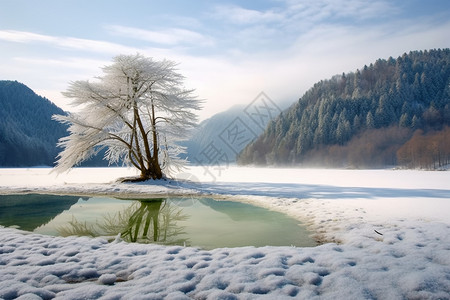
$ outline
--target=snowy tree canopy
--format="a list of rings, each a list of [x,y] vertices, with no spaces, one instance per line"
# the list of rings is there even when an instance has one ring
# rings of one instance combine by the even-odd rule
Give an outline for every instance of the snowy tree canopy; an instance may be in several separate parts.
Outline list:
[[[121,161],[127,165],[132,165],[141,171],[140,180],[161,179],[164,175],[182,167],[184,162],[177,156],[185,150],[181,147],[177,146],[176,142],[187,138],[188,132],[198,123],[195,111],[200,109],[201,101],[193,94],[193,90],[188,90],[183,87],[184,77],[177,72],[175,62],[167,60],[157,61],[136,53],[136,55],[120,55],[115,57],[111,65],[103,67],[103,76],[97,77],[95,81],[72,81],[63,95],[72,99],[72,105],[81,107],[78,113],[73,113],[66,115],[53,115],[55,120],[69,125],[69,136],[60,139],[58,146],[65,148],[59,155],[55,169],[58,172],[63,172],[96,154],[102,149],[106,148],[105,159],[112,163]]]

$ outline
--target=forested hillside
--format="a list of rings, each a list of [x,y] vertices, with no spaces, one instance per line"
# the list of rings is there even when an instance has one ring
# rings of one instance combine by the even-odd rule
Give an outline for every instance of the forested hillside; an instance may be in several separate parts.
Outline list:
[[[355,72],[333,76],[331,79],[318,82],[301,97],[297,102],[268,125],[264,133],[242,151],[238,159],[240,164],[281,165],[320,165],[336,167],[379,167],[399,165],[410,167],[432,168],[448,164],[450,157],[449,133],[450,119],[450,49],[425,51],[414,51],[396,58],[381,59]]]
[[[64,111],[59,108],[47,99],[36,95],[33,91],[23,84],[16,81],[0,81],[0,166],[18,167],[23,166],[52,165],[59,150],[57,149],[56,144],[59,138],[67,134],[64,126],[51,119],[52,114],[64,114]]]

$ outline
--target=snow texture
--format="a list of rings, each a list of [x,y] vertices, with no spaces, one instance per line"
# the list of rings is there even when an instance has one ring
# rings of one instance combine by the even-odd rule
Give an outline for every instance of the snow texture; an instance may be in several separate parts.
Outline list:
[[[228,167],[219,177],[209,181],[203,168],[192,168],[180,177],[189,176],[197,182],[168,181],[158,184],[131,184],[107,183],[119,173],[132,173],[131,169],[108,170],[110,178],[99,176],[100,169],[79,169],[66,176],[54,178],[46,169],[0,169],[0,193],[34,192],[80,193],[120,195],[179,194],[203,194],[255,204],[288,214],[306,223],[325,244],[309,248],[281,247],[260,247],[221,248],[207,251],[191,247],[132,244],[121,241],[119,236],[112,244],[101,238],[43,236],[10,228],[0,228],[0,299],[191,299],[450,299],[450,172],[438,172],[377,170],[373,171],[269,169],[259,169]]]

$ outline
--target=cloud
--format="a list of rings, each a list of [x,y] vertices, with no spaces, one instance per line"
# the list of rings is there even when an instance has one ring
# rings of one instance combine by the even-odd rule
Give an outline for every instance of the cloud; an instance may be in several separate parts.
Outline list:
[[[71,50],[102,53],[111,53],[115,54],[120,53],[130,53],[137,52],[139,49],[118,44],[104,41],[85,39],[70,37],[64,37],[45,35],[22,31],[10,30],[0,30],[0,40],[21,43],[43,43]]]
[[[247,9],[237,5],[215,5],[212,16],[233,24],[240,25],[274,25],[281,28],[294,25],[316,24],[319,22],[333,22],[338,19],[349,18],[353,21],[357,20],[378,19],[396,14],[400,11],[389,2],[382,0],[375,1],[357,0],[287,0],[281,1],[282,5],[264,10]],[[302,31],[301,25],[297,30]]]
[[[58,59],[54,58],[44,58],[22,57],[15,57],[14,60],[22,64],[30,66],[39,67],[52,68],[50,67],[64,68],[77,69],[87,71],[85,70],[90,70],[98,72],[98,68],[111,62],[107,60],[96,59],[92,59],[80,57],[66,57]]]
[[[51,36],[43,35],[30,32],[19,31],[11,30],[0,30],[0,40],[4,40],[6,41],[22,43],[37,42],[43,42],[52,43],[56,41],[57,39]]]
[[[397,14],[399,11],[391,2],[383,0],[374,1],[358,0],[305,0],[301,1],[291,0],[285,0],[285,6],[284,15],[292,19],[316,22],[327,21],[333,21],[337,19],[348,18],[352,19],[352,21],[359,20],[376,19]]]
[[[359,28],[369,27],[374,24],[380,24],[383,20],[388,21],[399,12],[390,2],[382,0],[368,2],[364,0],[278,0],[275,6],[259,10],[246,8],[236,5],[215,5],[209,18],[220,24],[219,29],[216,33],[219,43],[230,52],[238,53],[240,49],[245,52],[269,52],[291,47],[296,41],[304,36],[308,36],[319,27],[327,26],[334,27],[345,27],[352,26]]]
[[[262,11],[256,10],[246,9],[236,5],[217,5],[214,9],[212,16],[232,23],[242,25],[255,24],[277,22],[281,21],[284,16],[284,14],[271,9],[266,11]]]
[[[147,41],[153,43],[172,46],[182,44],[188,44],[200,46],[210,46],[214,44],[213,39],[202,34],[197,32],[185,29],[179,28],[167,28],[162,30],[156,31],[146,30],[138,28],[133,27],[129,27],[117,25],[112,25],[106,27],[111,33],[117,35],[135,39]]]

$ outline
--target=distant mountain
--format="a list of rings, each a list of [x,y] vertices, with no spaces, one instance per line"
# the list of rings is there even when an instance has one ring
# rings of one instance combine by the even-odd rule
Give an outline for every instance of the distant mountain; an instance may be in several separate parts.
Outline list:
[[[244,106],[235,106],[228,110],[217,114],[206,120],[200,123],[198,127],[194,130],[190,139],[179,144],[186,147],[187,152],[184,156],[189,159],[190,164],[197,165],[208,165],[234,163],[237,155],[245,146],[263,132],[263,128],[261,128],[254,123],[250,123],[247,115],[243,112]],[[236,139],[228,134],[228,130],[232,130],[242,131]]]
[[[29,88],[25,85],[16,81],[0,81],[0,166],[14,167],[37,166],[52,166],[59,151],[56,146],[58,139],[67,134],[66,127],[51,119],[52,114],[63,114],[65,112],[47,99],[37,95]]]
[[[391,166],[400,164],[409,167],[434,167],[450,162],[450,146],[447,141],[450,123],[450,49],[426,51],[414,51],[396,58],[381,59],[355,72],[335,76],[328,80],[323,80],[317,83],[302,96],[298,101],[269,124],[265,132],[241,152],[238,160],[240,164],[279,165],[321,165],[335,167],[378,167]]]
[[[238,105],[231,108],[226,111],[219,113],[200,123],[198,127],[193,133],[191,138],[180,144],[188,149],[186,156],[192,165],[212,165],[232,163],[236,162],[236,157],[246,145],[255,139],[263,132],[268,122],[277,116],[281,111],[277,105],[262,92],[253,102],[246,105]]]

